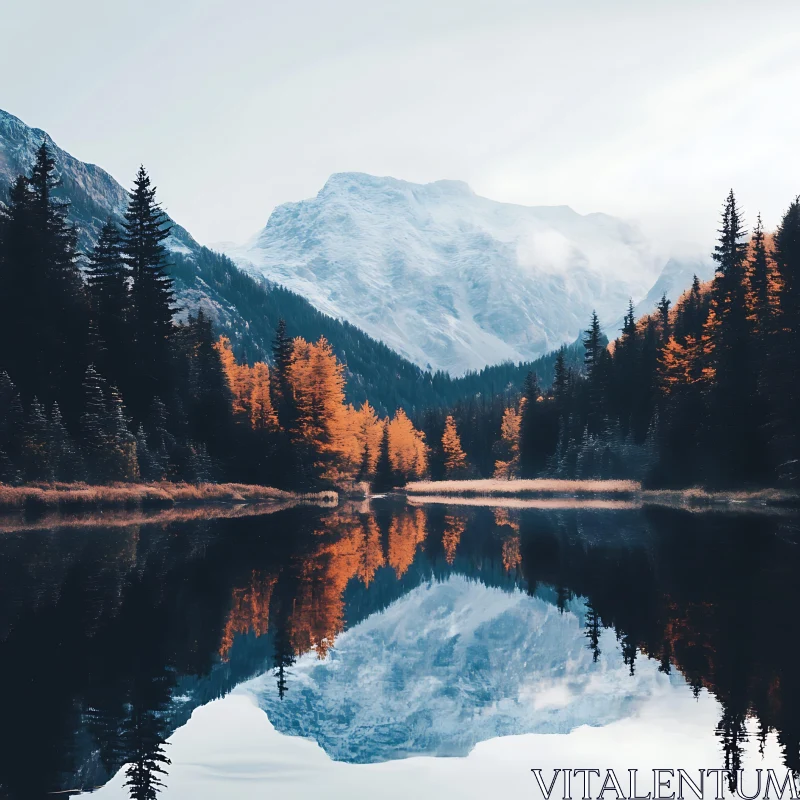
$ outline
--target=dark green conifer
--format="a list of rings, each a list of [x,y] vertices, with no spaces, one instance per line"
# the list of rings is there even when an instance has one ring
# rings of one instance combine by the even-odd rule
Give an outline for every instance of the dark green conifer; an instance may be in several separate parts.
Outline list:
[[[171,397],[171,373],[173,325],[173,282],[167,271],[167,253],[164,242],[170,234],[172,226],[155,198],[156,192],[144,167],[140,167],[130,196],[123,225],[122,248],[131,279],[130,296],[130,325],[133,353],[130,365],[131,377],[128,401],[135,418],[142,420],[154,396]]]

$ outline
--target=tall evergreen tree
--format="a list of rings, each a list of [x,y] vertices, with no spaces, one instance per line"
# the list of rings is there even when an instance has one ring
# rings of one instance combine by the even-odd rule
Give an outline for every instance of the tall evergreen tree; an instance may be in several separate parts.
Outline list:
[[[383,429],[376,468],[375,479],[373,488],[375,492],[381,493],[391,490],[396,484],[391,462],[390,450],[389,423],[387,419],[383,424]]]
[[[88,257],[87,282],[91,304],[92,321],[97,340],[95,357],[101,372],[124,387],[131,354],[129,350],[128,322],[130,298],[128,283],[128,269],[122,253],[122,238],[115,223],[110,218],[102,228],[99,239]]]
[[[131,375],[127,399],[135,418],[142,419],[154,396],[170,397],[172,388],[171,373],[173,326],[173,283],[167,272],[166,248],[164,242],[171,232],[171,225],[155,197],[156,192],[144,167],[139,168],[125,215],[122,248],[131,277],[130,300],[130,320],[134,353],[130,363]]]
[[[54,194],[59,182],[47,143],[43,142],[37,151],[30,177],[17,179],[11,189],[8,206],[0,214],[0,334],[5,342],[15,341],[16,346],[1,348],[0,365],[18,385],[26,403],[36,395],[43,404],[60,398],[68,416],[76,414],[80,404],[80,387],[88,329],[87,308],[83,286],[76,260],[76,231],[67,221],[68,204],[57,199]]]
[[[766,337],[771,328],[771,308],[769,262],[762,221],[760,213],[757,219],[757,223],[752,236],[752,255],[750,260],[749,279],[751,296],[750,301],[754,327],[760,343],[762,347],[766,346]]]
[[[781,286],[775,324],[776,331],[771,356],[770,376],[768,385],[771,420],[772,443],[778,464],[778,473],[782,480],[793,485],[800,483],[800,425],[797,412],[800,402],[800,389],[797,384],[800,373],[800,196],[790,204],[775,235],[774,257]]]
[[[726,485],[749,482],[765,468],[765,457],[758,428],[762,415],[757,386],[757,376],[754,368],[752,330],[748,319],[746,262],[747,242],[741,213],[732,190],[726,199],[718,241],[713,254],[717,267],[712,290],[713,323],[707,323],[707,337],[710,343],[710,367],[713,371],[710,402],[715,412],[710,418],[711,425],[709,445],[718,456],[715,460],[716,474],[708,477]]]
[[[664,291],[657,307],[660,327],[661,342],[666,342],[669,338],[671,334],[671,327],[669,314],[671,302]]]
[[[597,313],[593,310],[589,328],[584,333],[583,339],[584,353],[584,367],[587,377],[591,378],[596,366],[600,360],[600,355],[604,347],[602,333]]]

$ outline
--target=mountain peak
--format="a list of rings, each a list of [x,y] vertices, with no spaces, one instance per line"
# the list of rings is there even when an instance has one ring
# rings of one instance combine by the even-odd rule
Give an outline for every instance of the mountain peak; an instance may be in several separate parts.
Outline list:
[[[342,172],[331,174],[318,196],[323,196],[336,192],[360,192],[393,190],[398,191],[428,190],[442,194],[459,194],[471,196],[475,194],[467,183],[459,180],[443,179],[423,184],[408,181],[388,176],[377,176],[361,172]]]
[[[350,322],[424,368],[443,369],[455,375],[505,361],[528,361],[573,340],[596,307],[602,322],[615,319],[630,297],[643,298],[661,268],[648,242],[625,222],[602,214],[580,215],[566,206],[530,207],[498,202],[475,194],[464,181],[442,180],[424,184],[354,172],[333,173],[317,196],[275,208],[264,229],[243,245],[224,249],[244,268],[303,295],[324,313]]]

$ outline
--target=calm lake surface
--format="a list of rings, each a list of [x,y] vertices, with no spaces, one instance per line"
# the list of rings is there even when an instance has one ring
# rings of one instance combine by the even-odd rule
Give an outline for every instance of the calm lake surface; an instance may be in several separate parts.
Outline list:
[[[22,531],[18,522],[0,533],[0,675],[4,689],[0,798],[46,797],[55,792],[93,792],[101,798],[409,797],[539,795],[530,768],[629,768],[800,767],[800,616],[797,599],[800,536],[795,516],[699,513],[637,508],[497,508],[376,501],[333,509],[303,508],[209,520],[206,510],[161,523],[120,516],[46,529],[34,520]]]

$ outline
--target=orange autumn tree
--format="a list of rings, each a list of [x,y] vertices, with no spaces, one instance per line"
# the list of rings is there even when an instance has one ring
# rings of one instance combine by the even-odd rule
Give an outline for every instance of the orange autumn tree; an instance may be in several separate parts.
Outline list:
[[[352,485],[356,480],[369,481],[374,480],[380,454],[384,423],[367,400],[358,410],[345,402],[344,366],[337,358],[329,342],[323,337],[313,344],[297,336],[292,342],[285,378],[285,391],[290,392],[293,413],[284,433],[302,469],[301,481],[310,485],[320,481],[341,486]],[[259,362],[251,366],[237,363],[229,339],[222,336],[216,344],[231,392],[233,412],[240,421],[246,420],[254,430],[281,430],[273,404],[272,393],[275,389],[267,364]],[[416,430],[404,411],[399,410],[388,424],[390,443],[390,460],[393,473],[404,481],[422,477],[427,469],[427,450],[422,432]]]
[[[442,446],[444,457],[444,466],[446,478],[450,479],[463,476],[466,471],[466,455],[463,450],[454,419],[451,414],[446,417],[444,430],[442,438]]]
[[[258,362],[251,367],[246,364],[238,364],[232,349],[230,340],[223,335],[214,346],[219,354],[232,395],[233,413],[241,419],[246,419],[254,430],[275,430],[278,426],[277,418],[271,402],[269,369],[266,363]]]
[[[383,424],[368,401],[365,401],[359,410],[353,412],[355,423],[355,434],[359,456],[359,471],[358,476],[360,480],[369,480],[375,475],[383,430]]]
[[[501,424],[501,436],[498,449],[500,457],[495,462],[494,477],[500,479],[510,479],[517,476],[519,471],[519,447],[521,420],[521,414],[515,407],[509,407],[504,412]],[[521,405],[526,400],[522,397]]]
[[[310,461],[308,467],[323,480],[336,483],[353,480],[358,470],[361,452],[356,431],[356,412],[344,402],[344,367],[337,359],[328,341],[323,336],[315,343],[309,343],[299,337],[294,340],[288,376],[297,411],[297,427],[294,433],[294,444],[301,449],[301,457]]]
[[[388,424],[389,448],[389,457],[393,472],[404,482],[421,478],[427,471],[428,456],[423,433],[417,430],[403,410],[399,408],[393,418]]]

